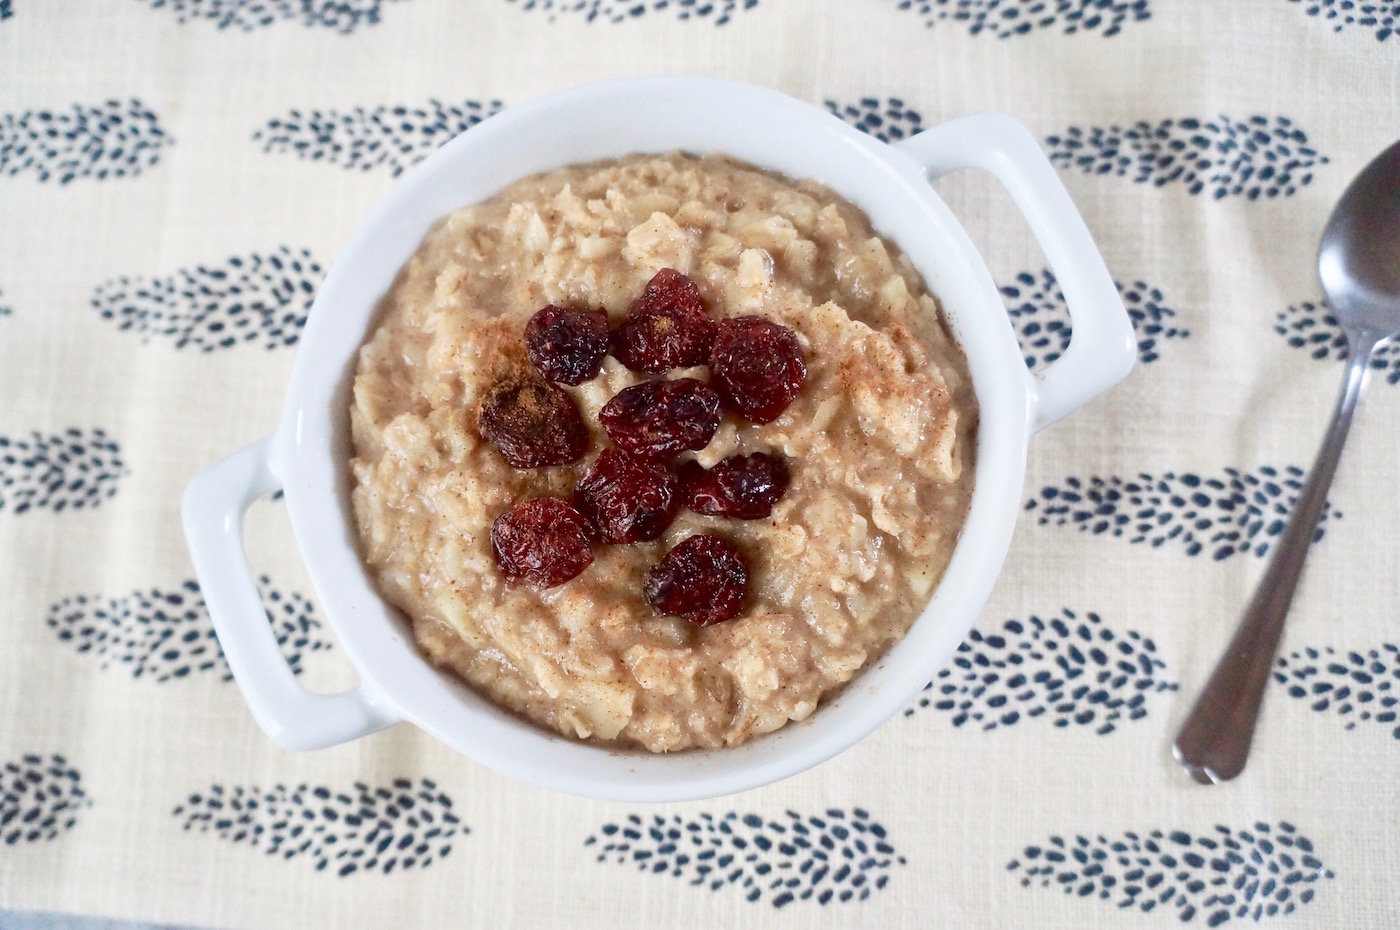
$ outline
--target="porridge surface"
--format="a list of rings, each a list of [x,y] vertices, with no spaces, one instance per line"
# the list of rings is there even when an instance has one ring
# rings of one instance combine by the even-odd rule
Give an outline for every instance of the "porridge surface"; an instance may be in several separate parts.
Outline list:
[[[927,601],[950,558],[970,497],[977,412],[964,362],[916,272],[855,208],[814,182],[793,183],[726,158],[672,154],[576,166],[517,182],[487,202],[456,211],[437,225],[397,279],[358,361],[352,406],[354,509],[363,554],[383,594],[408,615],[423,653],[510,709],[570,736],[664,751],[733,745],[812,714],[823,695],[847,682],[904,634]],[[756,314],[792,328],[802,341],[808,369],[807,385],[777,421],[757,426],[727,414],[709,447],[694,455],[706,467],[733,453],[768,452],[786,457],[792,483],[767,520],[740,521],[682,512],[657,542],[594,547],[595,561],[580,577],[548,591],[506,587],[490,551],[491,522],[517,502],[549,494],[564,496],[606,442],[596,413],[618,390],[646,379],[607,357],[600,377],[568,390],[591,429],[590,453],[573,466],[514,469],[477,432],[475,411],[482,395],[501,378],[530,369],[521,335],[528,317],[547,304],[606,309],[615,326],[657,270],[672,267],[694,278],[714,318]],[[738,545],[749,564],[749,599],[739,618],[707,628],[654,614],[641,597],[642,575],[671,547],[696,531],[718,534]],[[704,367],[670,372],[669,377],[707,377]]]

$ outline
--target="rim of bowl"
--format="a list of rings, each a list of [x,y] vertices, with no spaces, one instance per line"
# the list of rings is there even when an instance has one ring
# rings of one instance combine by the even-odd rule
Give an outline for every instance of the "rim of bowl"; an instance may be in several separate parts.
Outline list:
[[[317,596],[344,652],[381,702],[463,755],[525,783],[592,798],[632,802],[694,800],[759,787],[813,767],[858,742],[909,702],[947,661],[970,629],[999,575],[1019,509],[1030,429],[1031,383],[996,288],[976,248],[911,157],[860,132],[826,111],[765,88],[713,78],[670,76],[622,79],[578,86],[505,109],[459,135],[410,171],[357,228],[318,290],[294,363],[284,416],[274,444],[273,467],[282,480],[295,537]],[[946,313],[955,338],[964,349],[980,409],[972,503],[946,573],[906,635],[807,718],[732,748],[663,754],[611,748],[568,739],[502,709],[451,675],[433,668],[418,651],[406,618],[381,598],[360,558],[349,501],[348,401],[357,352],[375,321],[380,300],[433,223],[454,210],[485,198],[509,182],[544,170],[639,152],[675,151],[727,154],[789,176],[817,179],[865,211],[877,231],[907,254]],[[627,139],[662,139],[653,145],[613,145],[604,129]],[[633,133],[628,125],[645,118],[653,123]],[[782,166],[805,164],[818,171],[794,172]]]

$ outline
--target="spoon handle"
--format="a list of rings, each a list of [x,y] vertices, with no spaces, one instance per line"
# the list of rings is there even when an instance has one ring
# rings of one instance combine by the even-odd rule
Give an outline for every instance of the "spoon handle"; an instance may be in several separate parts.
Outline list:
[[[1272,668],[1288,611],[1332,483],[1377,339],[1369,333],[1351,333],[1351,349],[1344,384],[1322,445],[1277,546],[1232,639],[1178,733],[1174,747],[1175,758],[1198,783],[1211,784],[1231,780],[1243,770],[1248,757],[1262,699]]]

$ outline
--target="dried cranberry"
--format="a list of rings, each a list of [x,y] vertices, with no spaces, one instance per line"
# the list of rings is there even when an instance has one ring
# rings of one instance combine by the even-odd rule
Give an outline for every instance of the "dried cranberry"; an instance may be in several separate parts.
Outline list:
[[[598,310],[566,309],[550,305],[535,313],[525,327],[525,342],[530,360],[548,381],[569,385],[577,385],[596,377],[608,348],[609,335],[606,315]]]
[[[742,611],[747,589],[747,569],[737,549],[726,540],[710,535],[693,535],[669,551],[644,577],[644,595],[657,614],[679,616],[701,627],[732,619]]]
[[[782,459],[763,453],[727,457],[708,470],[695,461],[686,462],[680,473],[681,499],[686,506],[700,514],[750,520],[767,518],[789,485],[789,470]]]
[[[624,543],[655,540],[670,525],[679,506],[676,477],[669,469],[612,448],[605,448],[579,481],[574,493],[574,505],[584,516],[595,540],[607,543]]]
[[[593,559],[583,517],[568,501],[553,497],[543,497],[519,504],[496,519],[491,530],[492,549],[501,571],[511,586],[522,582],[536,589],[550,588],[567,582],[578,575],[592,563]]]
[[[624,321],[613,336],[613,353],[627,368],[651,374],[662,374],[673,368],[706,364],[715,335],[715,324],[708,316],[695,284],[688,276],[669,268],[660,271],[650,281],[642,294],[631,306]]]
[[[767,423],[777,418],[800,391],[807,374],[802,350],[796,335],[791,329],[758,317],[749,316],[721,321],[709,361],[715,386],[729,406],[751,422]]]
[[[707,445],[717,429],[720,418],[720,397],[710,388],[695,378],[643,382],[620,391],[600,411],[599,420],[607,434],[616,445],[632,454],[661,461],[671,461],[685,450],[699,450]]]
[[[578,408],[572,398],[561,390],[534,378],[510,378],[497,383],[486,394],[478,407],[478,428],[482,436],[495,445],[510,464],[519,469],[572,463],[582,457],[588,447],[588,435]]]

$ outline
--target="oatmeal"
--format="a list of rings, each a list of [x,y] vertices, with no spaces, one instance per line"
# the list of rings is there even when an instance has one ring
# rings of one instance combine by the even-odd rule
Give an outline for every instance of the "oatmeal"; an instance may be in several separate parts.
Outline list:
[[[731,746],[804,717],[906,633],[948,565],[970,498],[977,411],[964,359],[912,265],[850,204],[813,182],[792,182],[726,158],[672,154],[577,166],[517,182],[488,201],[455,212],[436,225],[389,292],[357,365],[352,409],[354,508],[362,554],[385,597],[406,612],[423,653],[502,705],[565,735],[655,751]],[[793,396],[738,416],[731,397],[712,439],[665,465],[677,474],[673,520],[656,536],[639,516],[612,517],[610,476],[630,473],[599,422],[600,413],[621,391],[660,378],[714,383],[716,374],[681,342],[664,375],[645,374],[646,323],[623,327],[628,308],[664,268],[689,276],[720,331],[763,324],[792,330],[805,360],[807,380]],[[527,447],[513,465],[483,433],[477,415],[548,363],[564,373],[529,409],[578,408],[580,427],[568,418],[567,454],[531,467],[543,454]],[[536,587],[505,575],[492,548],[492,524],[510,512],[509,529],[557,523],[572,560],[565,583]],[[685,560],[703,557],[748,574],[737,616],[710,625],[658,614],[657,603],[695,610],[678,582]],[[552,333],[565,330],[589,336],[575,355],[541,362]],[[614,335],[598,370],[600,323],[585,314],[605,310]],[[751,373],[741,359],[715,354],[732,382]],[[739,483],[761,489],[756,503],[734,492]],[[530,556],[513,535],[514,559]],[[587,519],[564,502],[584,501]]]

